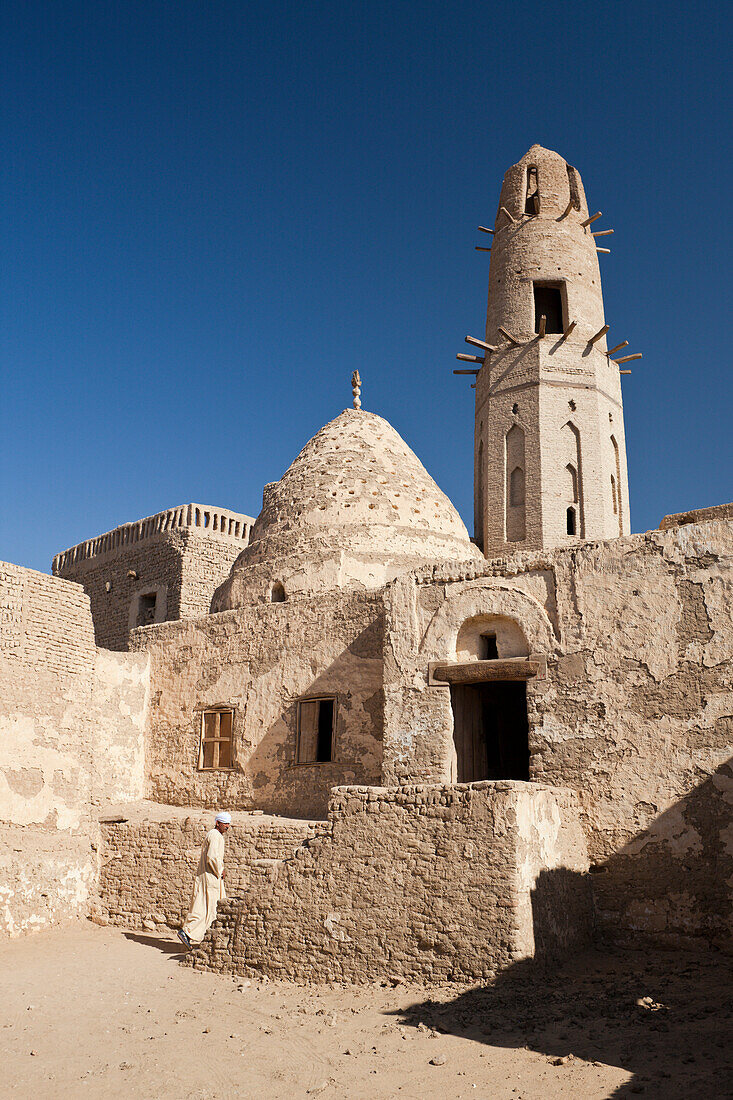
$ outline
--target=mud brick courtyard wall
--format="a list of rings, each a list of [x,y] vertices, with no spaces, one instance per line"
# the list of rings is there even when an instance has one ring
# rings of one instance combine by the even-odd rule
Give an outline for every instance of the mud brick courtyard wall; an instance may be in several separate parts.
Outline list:
[[[635,937],[645,934],[670,944],[697,937],[729,947],[733,945],[733,712],[733,522],[715,519],[617,540],[584,544],[571,549],[522,553],[476,566],[435,567],[394,581],[386,595],[384,782],[414,781],[445,782],[451,774],[454,745],[450,691],[430,684],[426,672],[429,661],[455,661],[463,624],[471,621],[496,630],[500,647],[506,623],[518,624],[524,637],[524,652],[543,655],[548,672],[527,682],[531,780],[576,789],[591,860],[598,916],[605,934]]]
[[[0,933],[15,935],[84,914],[97,880],[97,818],[102,804],[141,798],[144,778],[144,728],[147,698],[147,659],[141,655],[116,654],[96,649],[88,597],[80,586],[17,566],[0,564],[0,879]]]
[[[129,807],[129,818],[101,821],[99,896],[94,908],[97,917],[114,924],[132,928],[180,927],[187,910],[203,839],[213,823],[213,813],[172,810],[150,803]],[[292,855],[295,849],[324,826],[314,822],[239,813],[233,815],[233,824],[226,836],[225,887],[231,896],[243,896],[255,883],[268,882],[277,863]]]
[[[293,857],[273,866],[269,880],[251,883],[244,896],[220,904],[220,917],[189,961],[198,968],[309,981],[340,980],[358,982],[384,978],[433,981],[482,979],[521,957],[554,958],[588,941],[591,934],[591,909],[585,845],[576,814],[575,796],[570,792],[525,783],[487,782],[453,787],[339,788],[333,792],[327,827],[298,848]]]

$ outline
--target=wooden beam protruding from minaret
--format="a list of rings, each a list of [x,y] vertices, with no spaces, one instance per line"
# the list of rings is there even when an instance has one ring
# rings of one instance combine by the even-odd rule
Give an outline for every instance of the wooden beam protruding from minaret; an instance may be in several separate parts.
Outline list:
[[[505,329],[503,327],[499,327],[498,330],[502,335],[514,345],[519,346],[521,342]]]
[[[607,248],[599,247],[597,247],[596,250],[597,253],[608,254],[610,254],[611,250]]]
[[[489,351],[497,351],[498,347],[467,335],[465,338],[465,342],[470,345],[488,350]]]
[[[599,340],[609,331],[610,327],[609,325],[604,325],[600,330],[589,339],[588,344],[595,344]]]
[[[591,224],[597,220],[602,216],[602,212],[598,210],[594,215],[590,216],[586,219],[580,223],[582,227],[586,227]]]
[[[619,351],[628,346],[629,341],[624,341],[612,348],[606,353],[609,357],[616,352]]]
[[[468,362],[479,363],[484,364],[485,359],[482,357],[460,353],[456,354],[456,359],[464,362]]]
[[[643,358],[642,353],[635,353],[630,355],[622,357],[618,359],[613,361],[618,364],[622,363]]]
[[[539,324],[538,335],[541,338],[546,335],[546,331],[547,319],[545,315],[541,315]]]
[[[489,247],[478,246],[474,246],[476,251],[491,252],[491,248]]]
[[[475,376],[479,374],[479,370],[471,369],[454,369],[453,372],[454,375],[471,375]]]
[[[570,336],[577,324],[577,321],[572,321],[565,330],[562,335],[562,340],[566,340]]]
[[[595,231],[591,233],[591,236],[595,237],[599,236],[610,235],[614,233],[614,230],[612,229],[608,229],[600,231]]]
[[[493,235],[495,231],[494,230],[487,227],[481,226],[477,226],[478,230],[483,232],[488,233]]]
[[[501,206],[499,213],[503,212],[505,214],[512,224],[514,224],[515,220],[511,213],[507,210],[505,206]]]

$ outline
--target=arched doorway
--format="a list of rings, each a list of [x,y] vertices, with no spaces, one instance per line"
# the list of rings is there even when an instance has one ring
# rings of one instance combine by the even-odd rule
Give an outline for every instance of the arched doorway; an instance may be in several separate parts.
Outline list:
[[[518,623],[505,615],[485,614],[473,616],[462,624],[456,639],[457,664],[449,677],[457,769],[456,780],[460,783],[490,779],[529,780],[529,751],[526,680],[534,667],[528,664],[529,646]]]

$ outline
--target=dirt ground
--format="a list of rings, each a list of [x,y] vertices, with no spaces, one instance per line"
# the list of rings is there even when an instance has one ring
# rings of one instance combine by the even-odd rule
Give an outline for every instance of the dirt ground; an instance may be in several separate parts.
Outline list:
[[[666,1100],[733,1097],[733,986],[729,957],[637,952],[587,953],[549,977],[522,963],[488,987],[426,990],[397,986],[303,988],[283,983],[236,980],[179,967],[179,945],[170,938],[82,924],[39,933],[0,947],[0,1096],[31,1098],[86,1097],[144,1097],[209,1100],[317,1097],[362,1100],[482,1097],[488,1100],[585,1100],[642,1095]]]

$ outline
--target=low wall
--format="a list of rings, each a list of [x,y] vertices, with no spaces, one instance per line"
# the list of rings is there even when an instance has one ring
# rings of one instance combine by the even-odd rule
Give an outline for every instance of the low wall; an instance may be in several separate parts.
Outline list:
[[[182,810],[149,802],[125,808],[124,814],[114,814],[101,822],[99,899],[94,911],[97,919],[129,928],[180,927],[187,910],[203,837],[213,824],[213,812]],[[226,835],[226,889],[232,895],[241,896],[256,883],[268,881],[274,864],[292,855],[296,848],[325,826],[316,822],[272,817],[256,813],[234,813],[232,826]]]
[[[591,939],[592,911],[585,844],[577,817],[575,797],[570,791],[517,782],[483,782],[469,785],[334,789],[327,829],[298,848],[293,857],[272,867],[271,881],[252,882],[244,895],[221,904],[219,918],[201,945],[187,957],[191,965],[208,970],[260,974],[303,981],[341,980],[363,982],[381,978],[433,981],[486,979],[520,957],[554,958]]]

